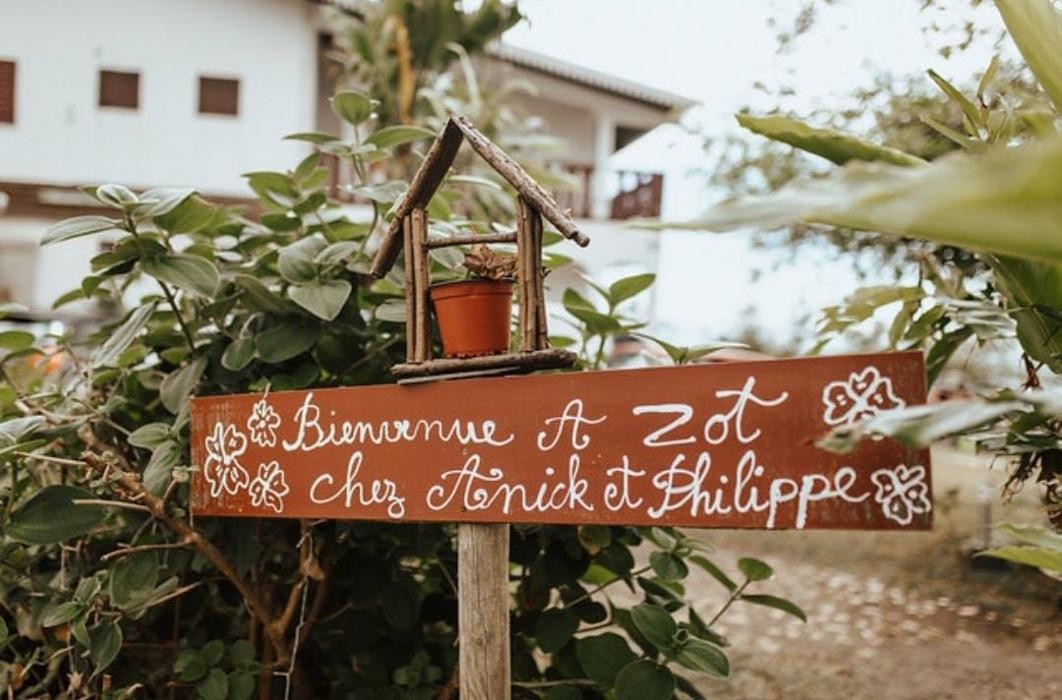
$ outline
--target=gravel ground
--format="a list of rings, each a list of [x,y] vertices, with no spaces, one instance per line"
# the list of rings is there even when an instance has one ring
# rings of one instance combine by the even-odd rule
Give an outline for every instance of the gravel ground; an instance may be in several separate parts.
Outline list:
[[[1029,569],[974,567],[960,553],[978,531],[984,497],[990,487],[996,522],[1034,522],[1040,516],[1034,492],[1026,493],[1001,506],[997,489],[1004,476],[974,459],[949,450],[934,453],[934,487],[937,506],[936,525],[932,533],[784,532],[719,532],[702,534],[721,549],[712,559],[728,568],[737,556],[756,556],[772,563],[778,574],[760,590],[789,598],[802,606],[810,618],[807,624],[773,609],[737,605],[722,618],[720,629],[731,641],[733,673],[729,680],[695,679],[708,698],[809,700],[854,699],[908,700],[961,698],[965,700],[1062,699],[1062,584]],[[709,620],[723,600],[723,589],[705,576],[691,576],[686,585],[699,613]]]

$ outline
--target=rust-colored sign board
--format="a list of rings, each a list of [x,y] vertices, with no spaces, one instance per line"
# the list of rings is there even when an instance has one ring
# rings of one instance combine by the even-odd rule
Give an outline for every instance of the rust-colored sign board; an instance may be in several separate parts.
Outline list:
[[[888,409],[924,403],[925,385],[922,354],[910,352],[658,368],[473,379],[404,386],[387,385],[196,398],[192,403],[193,510],[196,515],[423,521],[654,525],[742,528],[928,529],[932,523],[929,451],[911,450],[891,440],[867,441],[854,453],[835,456],[813,444],[830,429]]]

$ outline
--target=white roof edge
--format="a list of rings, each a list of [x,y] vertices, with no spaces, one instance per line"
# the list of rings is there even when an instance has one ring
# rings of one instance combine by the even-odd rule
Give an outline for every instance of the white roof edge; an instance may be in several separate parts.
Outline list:
[[[685,110],[699,103],[696,100],[628,80],[599,71],[574,64],[530,50],[499,42],[494,42],[486,48],[486,54],[494,59],[539,72],[573,83],[600,90],[665,111],[676,110]]]

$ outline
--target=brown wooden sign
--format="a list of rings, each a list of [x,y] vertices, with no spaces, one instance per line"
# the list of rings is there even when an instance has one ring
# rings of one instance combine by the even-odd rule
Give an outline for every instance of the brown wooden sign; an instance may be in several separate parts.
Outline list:
[[[192,405],[192,456],[198,470],[192,481],[192,510],[198,515],[426,521],[655,525],[743,528],[927,529],[931,524],[930,454],[887,440],[865,442],[858,451],[840,456],[818,449],[813,442],[829,430],[888,409],[923,403],[926,398],[922,354],[912,352],[661,368],[473,379],[404,386],[389,385],[196,398]]]

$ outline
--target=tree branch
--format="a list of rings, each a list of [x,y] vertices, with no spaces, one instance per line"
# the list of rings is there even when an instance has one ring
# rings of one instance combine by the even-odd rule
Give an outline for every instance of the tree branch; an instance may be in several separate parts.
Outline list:
[[[80,436],[89,449],[82,453],[82,458],[89,467],[101,473],[109,470],[113,478],[109,485],[127,499],[133,499],[147,508],[155,519],[207,559],[240,593],[252,615],[260,620],[279,661],[288,659],[289,650],[282,630],[278,629],[268,607],[255,589],[243,579],[221,551],[185,522],[170,515],[166,510],[164,502],[145,488],[125,458],[111,450],[87,426],[80,431]]]

